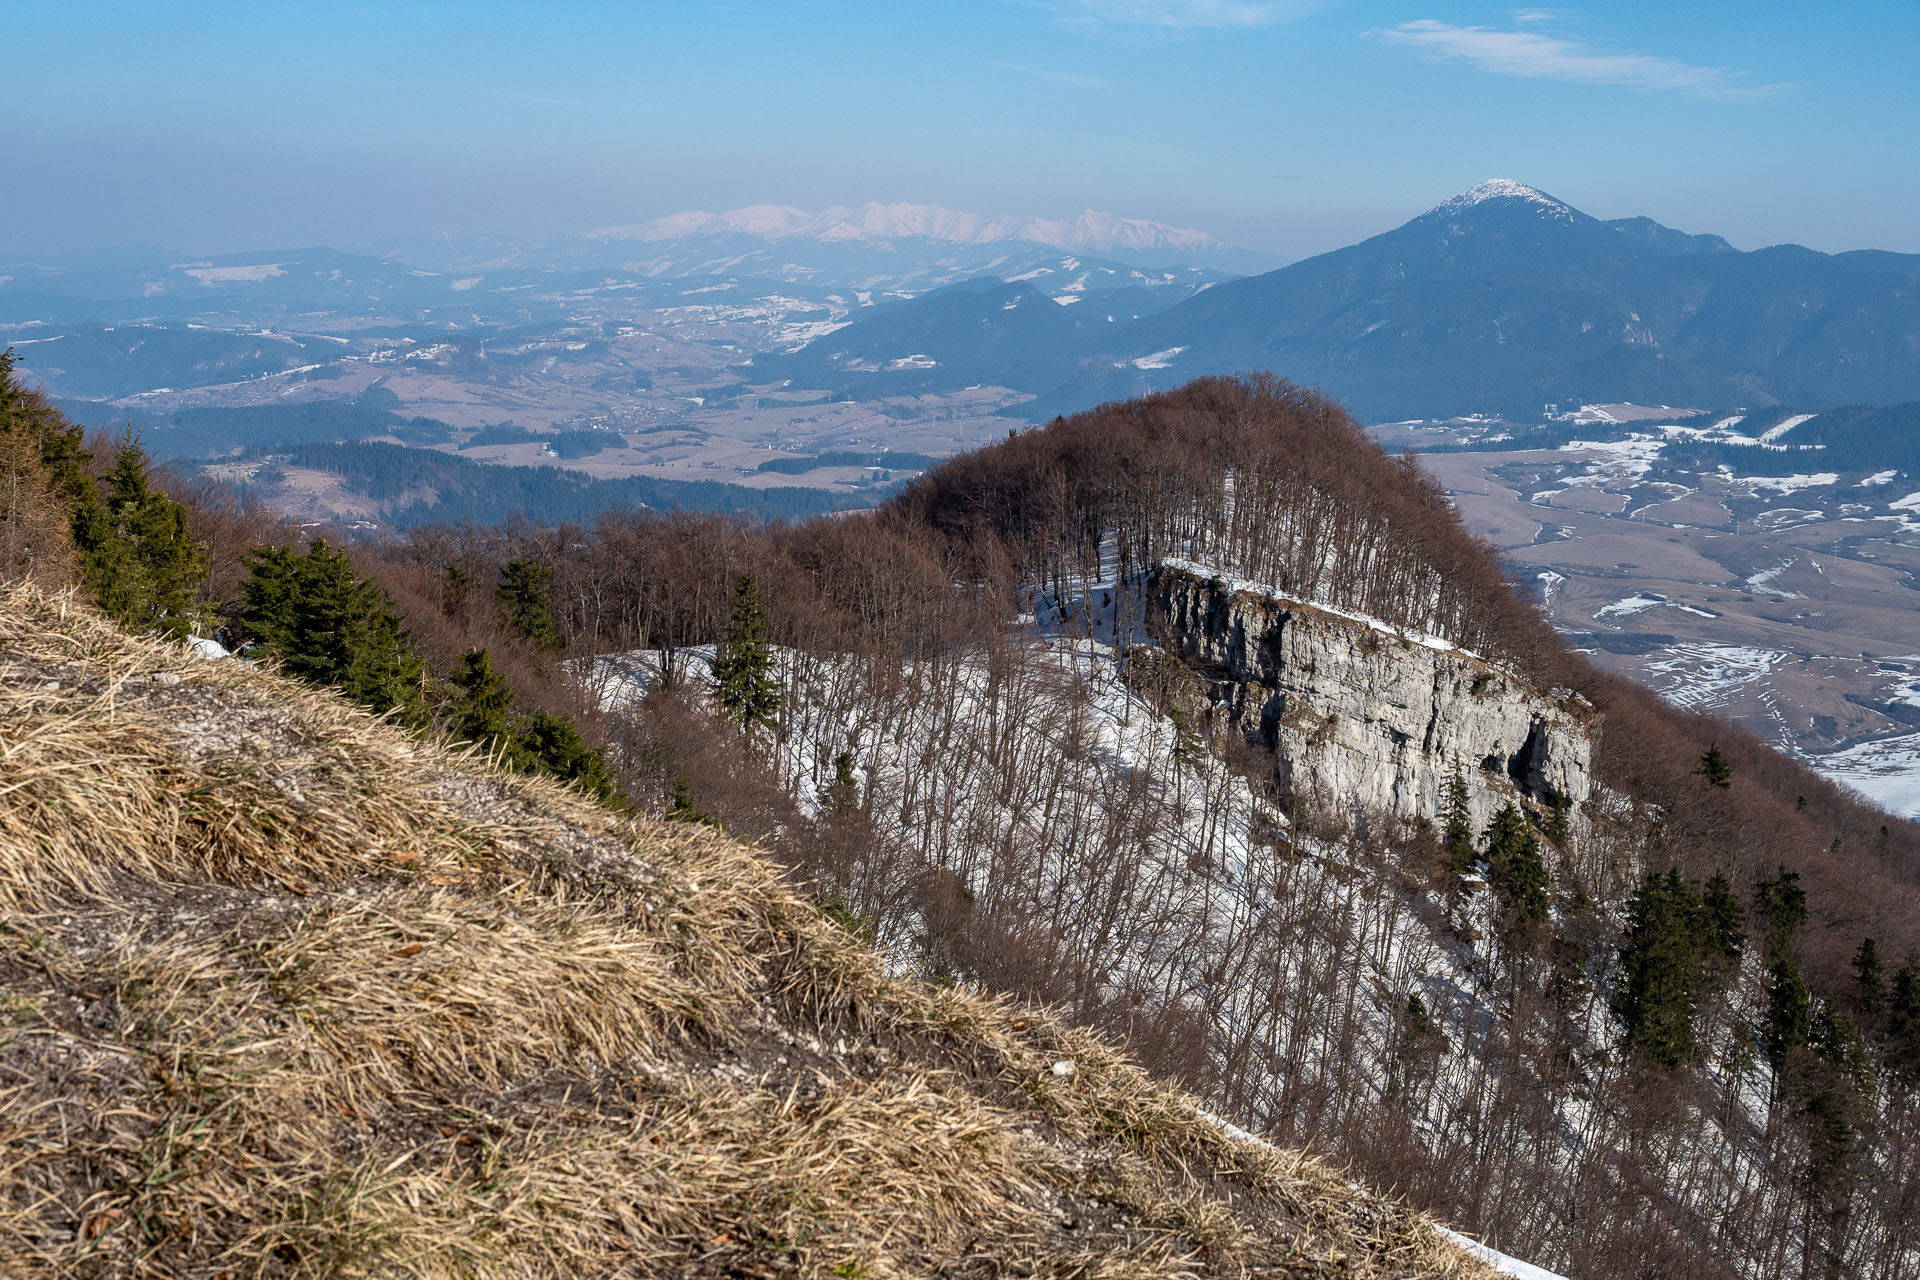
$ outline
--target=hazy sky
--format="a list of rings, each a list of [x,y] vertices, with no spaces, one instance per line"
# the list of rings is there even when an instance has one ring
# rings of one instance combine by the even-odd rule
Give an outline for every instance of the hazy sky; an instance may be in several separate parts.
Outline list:
[[[1202,228],[1235,242],[1296,258],[1381,231],[1487,176],[1518,177],[1601,217],[1646,213],[1685,230],[1721,232],[1743,249],[1778,242],[1920,251],[1920,5],[1631,1],[1583,9],[1531,9],[1394,0],[1038,0],[543,4],[78,3],[11,6],[2,39],[6,177],[0,184],[0,256],[147,242],[200,253],[326,243],[343,249],[422,230],[528,237],[640,220],[677,209],[905,200],[980,212],[1071,216],[1088,207]]]

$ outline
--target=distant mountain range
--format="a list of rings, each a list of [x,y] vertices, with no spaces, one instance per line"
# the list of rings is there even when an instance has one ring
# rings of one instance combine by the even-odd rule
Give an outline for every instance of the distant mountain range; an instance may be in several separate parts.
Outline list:
[[[321,246],[196,257],[151,247],[0,263],[0,325],[204,321],[227,327],[300,319],[305,325],[334,318],[462,325],[554,321],[623,304],[631,308],[767,305],[790,312],[796,302],[864,309],[976,279],[1052,279],[1079,292],[1126,289],[1156,293],[1153,310],[1243,271],[1274,266],[1273,257],[1235,248],[1201,232],[1090,211],[1071,221],[974,215],[928,205],[870,204],[811,213],[787,206],[756,206],[720,213],[691,212],[529,244],[425,236],[382,242],[355,254]],[[1122,306],[1131,319],[1142,307]]]
[[[929,205],[868,202],[856,208],[835,206],[814,214],[791,206],[757,205],[722,213],[682,212],[629,227],[609,227],[588,233],[587,238],[605,241],[658,241],[738,235],[774,242],[798,239],[874,241],[919,238],[961,244],[1037,243],[1072,252],[1152,256],[1185,263],[1239,250],[1203,232],[1089,210],[1070,221],[1053,221],[1032,217],[990,217]]]
[[[856,396],[991,383],[1033,392],[1036,419],[1215,372],[1266,369],[1324,388],[1373,421],[1491,411],[1536,416],[1546,403],[1615,400],[1722,406],[1791,403],[1807,406],[1920,399],[1920,256],[1868,251],[1831,255],[1792,245],[1741,253],[1715,235],[1688,235],[1644,218],[1599,221],[1524,183],[1494,179],[1370,240],[1253,277],[1219,283],[1153,314],[1091,326],[1079,306],[1019,315],[998,292],[969,283],[966,294],[934,293],[820,338],[796,355],[760,357],[745,371],[749,382],[775,376]]]
[[[525,245],[427,235],[369,245],[368,255],[431,271],[618,269],[652,277],[713,273],[859,286],[873,284],[889,287],[931,280],[939,268],[948,271],[1012,273],[1027,269],[1036,254],[1065,252],[1138,266],[1206,268],[1218,275],[1270,269],[1280,258],[1229,244],[1201,231],[1089,210],[1070,220],[980,215],[923,204],[870,202],[856,207],[834,206],[815,213],[788,205],[755,205],[718,213],[688,210],[631,225],[611,226]]]

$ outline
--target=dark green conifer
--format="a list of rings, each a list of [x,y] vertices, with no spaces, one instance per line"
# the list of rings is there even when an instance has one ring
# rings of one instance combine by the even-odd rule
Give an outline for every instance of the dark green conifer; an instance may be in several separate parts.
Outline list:
[[[1885,1002],[1885,984],[1882,964],[1875,939],[1868,935],[1862,941],[1853,958],[1852,964],[1856,975],[1856,986],[1860,1009],[1870,1018],[1877,1017]]]
[[[1489,825],[1484,837],[1491,882],[1509,918],[1518,924],[1533,924],[1547,919],[1549,905],[1547,869],[1541,854],[1538,838],[1526,816],[1513,804],[1503,806]]]
[[[1790,958],[1782,957],[1775,962],[1769,971],[1768,1008],[1762,1032],[1762,1041],[1770,1060],[1777,1069],[1782,1066],[1793,1049],[1807,1045],[1811,1035],[1811,1012],[1809,992],[1799,968]]]
[[[691,823],[709,826],[718,829],[725,829],[720,820],[700,811],[695,804],[689,784],[684,778],[676,778],[670,796],[666,816],[669,821]]]
[[[832,762],[835,777],[822,792],[820,797],[822,806],[829,814],[847,813],[859,807],[860,795],[858,781],[853,769],[853,757],[850,751],[841,751],[835,755]]]
[[[1444,815],[1443,840],[1450,855],[1452,868],[1456,873],[1463,874],[1470,870],[1475,855],[1470,808],[1470,795],[1464,767],[1456,753],[1447,787]]]
[[[1701,757],[1701,771],[1710,785],[1722,789],[1729,789],[1733,771],[1730,763],[1715,743],[1711,745],[1708,752]]]
[[[493,668],[489,651],[477,648],[465,654],[460,668],[449,681],[460,693],[447,709],[447,728],[455,739],[482,744],[491,750],[504,750],[511,761],[524,767],[525,761],[518,739],[513,733],[511,715],[514,696],[505,679]]]
[[[0,350],[0,581],[29,577],[50,586],[71,582],[78,560],[72,529],[72,503],[51,473],[44,445],[56,421],[49,405],[16,380],[13,352]]]
[[[1887,1030],[1889,1042],[1889,1057],[1894,1066],[1910,1080],[1920,1079],[1920,958],[1909,955],[1891,981],[1887,1006]]]
[[[772,725],[782,703],[782,694],[773,672],[773,656],[769,641],[769,620],[754,577],[742,574],[737,581],[732,613],[724,641],[715,656],[712,669],[714,695],[725,713],[745,730]]]
[[[1555,846],[1564,848],[1570,840],[1573,803],[1566,794],[1555,789],[1550,794],[1550,815],[1544,832]]]
[[[80,552],[81,580],[104,612],[125,627],[183,638],[191,632],[194,600],[209,571],[205,547],[190,536],[185,509],[152,486],[145,452],[131,432],[116,449],[113,469],[104,480],[104,498],[91,493],[81,498],[75,512],[74,538]]]
[[[553,613],[550,574],[546,568],[530,560],[509,561],[501,570],[497,595],[507,621],[516,631],[547,652],[558,652],[561,647],[561,635]]]
[[[587,746],[572,720],[537,710],[527,718],[520,732],[520,746],[535,768],[575,785],[603,802],[614,802],[619,795],[603,752]]]
[[[303,554],[287,548],[262,548],[253,554],[243,592],[242,620],[250,637],[283,664],[289,674],[319,685],[338,687],[350,698],[377,712],[396,711],[403,723],[422,723],[424,665],[414,652],[389,595],[354,572],[345,554],[316,539]]]
[[[1681,1068],[1692,1056],[1695,1044],[1693,1023],[1699,980],[1699,902],[1675,868],[1664,875],[1649,872],[1628,906],[1629,924],[1621,949],[1623,978],[1611,1006],[1624,1031],[1627,1044],[1664,1068]]]
[[[1863,1039],[1855,1023],[1844,1013],[1827,1001],[1821,1001],[1814,1010],[1808,1038],[1809,1046],[1820,1059],[1843,1072],[1858,1088],[1866,1088],[1871,1082],[1873,1068]]]
[[[1758,882],[1755,891],[1756,906],[1766,926],[1765,955],[1769,962],[1777,960],[1786,954],[1794,936],[1807,923],[1808,913],[1805,890],[1800,887],[1798,874],[1781,865],[1774,878]]]
[[[1745,944],[1744,911],[1735,895],[1730,881],[1724,873],[1717,869],[1705,885],[1701,896],[1699,917],[1700,929],[1700,946],[1703,953],[1730,962],[1737,962],[1743,953]]]

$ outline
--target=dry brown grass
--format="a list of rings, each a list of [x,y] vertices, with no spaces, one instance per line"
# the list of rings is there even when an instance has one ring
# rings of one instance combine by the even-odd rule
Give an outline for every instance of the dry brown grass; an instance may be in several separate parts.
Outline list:
[[[200,662],[175,647],[124,636],[63,598],[20,587],[0,597],[0,1267],[7,1276],[919,1276],[1490,1275],[1415,1216],[1305,1159],[1229,1138],[1186,1098],[1045,1013],[889,978],[863,948],[788,889],[765,860],[705,830],[616,817],[576,793],[413,740],[327,696],[238,664]]]

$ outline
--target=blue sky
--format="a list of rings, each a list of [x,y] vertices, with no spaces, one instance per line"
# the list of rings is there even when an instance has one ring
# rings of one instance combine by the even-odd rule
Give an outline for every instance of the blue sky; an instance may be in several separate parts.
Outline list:
[[[1237,243],[1296,258],[1381,231],[1487,176],[1518,177],[1601,217],[1646,213],[1689,231],[1718,231],[1743,248],[1791,240],[1830,250],[1865,247],[1920,251],[1919,6],[1871,3],[1832,7],[1761,0],[1522,9],[1406,0],[991,0],[942,4],[824,0],[577,4],[252,3],[51,3],[9,11],[1,93],[11,174],[0,190],[0,255],[148,242],[200,253],[324,243],[347,248],[422,230],[529,237],[639,220],[675,210],[778,201],[812,208],[871,199],[936,203],[974,212],[1071,216],[1088,207],[1205,229]]]

